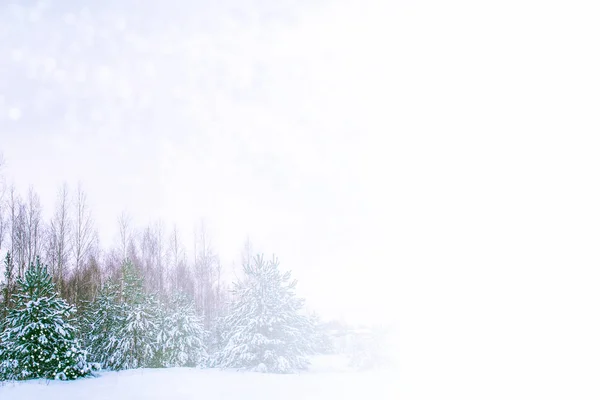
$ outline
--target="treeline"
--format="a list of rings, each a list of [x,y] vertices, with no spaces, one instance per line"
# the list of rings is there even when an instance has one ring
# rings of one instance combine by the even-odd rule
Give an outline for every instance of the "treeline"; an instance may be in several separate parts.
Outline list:
[[[70,379],[85,375],[99,368],[116,369],[185,366],[244,368],[270,372],[290,372],[307,367],[309,354],[328,351],[331,345],[316,314],[308,315],[295,291],[296,283],[288,272],[281,271],[275,258],[267,261],[260,255],[252,256],[250,244],[246,243],[242,259],[243,274],[233,284],[225,281],[218,256],[210,246],[204,230],[197,231],[191,256],[186,255],[176,226],[167,233],[160,221],[135,231],[125,213],[118,219],[120,244],[107,250],[101,248],[86,194],[80,185],[72,194],[65,184],[58,191],[56,204],[49,220],[43,220],[39,197],[32,188],[25,197],[19,196],[14,187],[5,188],[0,204],[0,248],[6,251],[3,277],[0,287],[0,379],[53,378]]]
[[[6,275],[8,294],[3,301],[9,302],[16,279],[23,276],[26,269],[39,255],[46,264],[61,297],[78,306],[95,298],[104,281],[119,276],[123,260],[130,260],[139,270],[144,279],[145,290],[153,292],[161,298],[174,291],[183,292],[193,300],[196,311],[201,314],[208,329],[212,328],[213,321],[224,312],[229,300],[229,283],[224,281],[219,257],[210,245],[210,241],[203,227],[196,228],[191,255],[186,252],[177,225],[168,230],[160,220],[137,230],[125,212],[117,219],[119,236],[118,245],[105,249],[101,248],[87,196],[80,184],[73,192],[65,183],[58,191],[54,209],[47,221],[42,218],[42,208],[39,197],[32,187],[25,196],[20,196],[13,185],[0,192],[0,250],[11,253],[12,262]],[[251,247],[247,242],[244,262],[248,262]]]
[[[289,272],[280,272],[277,260],[265,261],[262,256],[256,256],[251,263],[244,265],[244,278],[234,284],[233,299],[230,313],[217,319],[214,332],[205,331],[202,319],[193,308],[193,301],[180,292],[173,293],[163,300],[145,291],[142,277],[137,267],[129,261],[123,263],[120,276],[104,283],[97,297],[90,302],[86,302],[79,311],[60,297],[46,266],[37,258],[15,282],[15,290],[5,311],[7,315],[0,325],[0,379],[9,380],[39,378],[58,379],[73,379],[103,368],[117,370],[145,367],[219,367],[245,369],[266,372],[286,373],[304,369],[308,364],[308,355],[326,352],[331,349],[331,343],[314,315],[306,316],[301,312],[303,301],[295,296],[295,284]],[[10,252],[5,259],[5,265],[12,262]],[[2,293],[6,297],[7,287],[4,283]],[[213,344],[207,352],[209,342]]]

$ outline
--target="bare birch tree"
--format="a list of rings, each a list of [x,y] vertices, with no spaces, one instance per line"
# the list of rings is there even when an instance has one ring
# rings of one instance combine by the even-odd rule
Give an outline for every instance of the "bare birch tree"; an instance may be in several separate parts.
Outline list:
[[[211,246],[209,237],[207,233],[205,224],[201,222],[200,226],[196,226],[194,230],[194,269],[196,281],[196,305],[198,310],[204,316],[205,326],[210,329],[211,325],[216,313],[215,294],[218,279],[220,278],[220,268],[217,272],[217,267],[219,264],[218,258]]]
[[[154,249],[155,253],[154,259],[156,260],[156,266],[157,286],[158,290],[161,295],[166,295],[165,280],[165,245],[164,241],[165,236],[164,231],[164,223],[160,220],[156,223],[155,230],[155,244],[156,244]]]
[[[183,251],[181,245],[181,241],[178,229],[174,224],[172,232],[169,239],[169,249],[168,253],[169,257],[169,274],[171,282],[171,289],[174,291],[180,290],[181,286],[180,277],[180,264],[182,260],[183,255]]]
[[[81,184],[78,184],[77,190],[74,201],[74,215],[71,239],[73,262],[73,268],[74,286],[77,288],[84,264],[89,258],[95,238],[94,226],[91,211],[87,202],[87,196],[83,189]],[[74,295],[74,300],[77,301],[76,295]]]
[[[3,250],[6,243],[4,240],[7,234],[9,223],[9,219],[7,213],[6,190],[5,181],[3,173],[4,163],[5,165],[4,159],[2,153],[0,153],[0,250]]]
[[[149,291],[160,292],[160,278],[159,274],[161,273],[159,266],[161,256],[159,246],[160,235],[157,224],[149,225],[141,231],[139,239],[140,256],[141,258],[140,265],[144,275],[146,277],[145,282],[146,287]]]
[[[74,267],[75,271],[79,270],[86,258],[89,254],[94,240],[94,229],[91,211],[87,202],[87,196],[82,187],[79,183],[77,190],[75,201],[75,212],[73,224],[73,247]]]
[[[29,187],[26,207],[25,220],[26,262],[27,266],[34,262],[35,258],[40,255],[41,235],[42,231],[41,220],[41,206],[39,197],[32,187]]]
[[[59,293],[65,296],[64,289],[65,271],[67,270],[69,259],[72,224],[69,215],[70,204],[69,199],[69,193],[67,184],[65,183],[60,188],[57,195],[57,201],[55,211],[50,223],[47,238],[48,242],[47,249],[47,262],[49,263],[53,277],[56,283]]]
[[[132,234],[131,225],[131,219],[129,215],[126,211],[123,211],[118,219],[119,229],[119,247],[121,252],[122,260],[126,260],[129,246],[131,239]]]
[[[17,277],[22,277],[26,266],[26,251],[27,247],[26,238],[26,220],[25,216],[26,212],[26,207],[22,202],[13,183],[9,189],[8,198],[8,214],[10,229],[9,235],[11,243],[10,246],[13,263],[16,267]]]

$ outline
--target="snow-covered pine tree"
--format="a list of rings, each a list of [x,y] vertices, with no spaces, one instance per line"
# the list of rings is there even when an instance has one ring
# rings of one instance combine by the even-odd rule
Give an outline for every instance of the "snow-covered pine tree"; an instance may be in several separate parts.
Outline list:
[[[73,379],[91,373],[91,368],[86,359],[86,353],[81,347],[76,337],[73,316],[76,310],[59,297],[51,277],[38,258],[27,270],[24,277],[17,280],[16,291],[13,297],[14,304],[7,317],[4,331],[0,337],[0,348],[2,348],[2,363],[0,367],[0,375],[5,379],[25,379],[36,378],[59,379]]]
[[[4,282],[0,286],[0,295],[1,299],[0,310],[0,318],[2,318],[0,321],[0,333],[2,332],[3,326],[2,326],[9,309],[10,309],[11,295],[13,291],[14,285],[14,266],[10,252],[7,252],[4,261]]]
[[[174,294],[168,305],[162,305],[157,323],[157,340],[155,360],[153,364],[157,366],[168,367],[182,366],[193,367],[201,365],[206,365],[207,357],[205,342],[207,336],[200,318],[196,314],[192,300],[182,293]]]
[[[12,290],[11,289],[13,265],[11,259],[10,252],[7,252],[4,262],[4,282],[0,284],[0,296],[1,300],[0,307],[0,339],[7,325],[7,317],[10,307],[11,299],[10,299]],[[3,363],[7,356],[7,352],[4,346],[0,346],[0,380],[3,380],[3,370],[5,366]]]
[[[149,366],[155,368],[161,368],[170,367],[170,361],[172,357],[169,351],[169,340],[172,328],[169,313],[170,311],[168,306],[163,302],[159,302],[159,306],[157,308],[155,316],[155,326],[154,330],[155,340],[155,350]]]
[[[212,367],[218,366],[218,359],[219,353],[224,347],[226,343],[225,341],[228,330],[226,325],[227,319],[225,315],[219,315],[214,321],[212,330],[209,336],[209,347],[208,345],[209,356],[208,365]]]
[[[234,285],[234,294],[235,300],[230,314],[227,318],[226,325],[229,329],[226,335],[226,344],[223,350],[219,352],[216,358],[218,365],[224,367],[257,370],[263,372],[287,373],[306,368],[308,364],[306,356],[309,352],[306,328],[309,324],[308,319],[299,313],[304,301],[295,295],[296,280],[292,281],[290,272],[282,273],[279,269],[279,263],[275,258],[266,263],[262,256],[258,256],[244,266],[245,278]]]
[[[145,294],[143,288],[143,282],[138,269],[128,261],[123,264],[120,293],[120,302],[117,308],[117,317],[113,319],[115,326],[110,335],[104,349],[106,353],[105,367],[116,370],[136,368],[150,366],[156,350],[156,336],[155,331],[156,327],[157,301],[151,296]]]
[[[207,341],[207,349],[209,356],[208,364],[211,368],[217,366],[217,357],[219,353],[224,347],[226,343],[226,335],[229,330],[227,326],[227,317],[230,312],[230,301],[225,300],[225,296],[221,294],[219,307],[217,309]]]
[[[122,308],[118,301],[117,285],[112,280],[108,280],[102,287],[97,297],[88,307],[84,314],[85,322],[83,330],[86,347],[91,361],[98,363],[102,366],[106,367],[110,355],[107,351],[107,346],[110,342],[110,338],[116,334],[116,329],[122,322]]]

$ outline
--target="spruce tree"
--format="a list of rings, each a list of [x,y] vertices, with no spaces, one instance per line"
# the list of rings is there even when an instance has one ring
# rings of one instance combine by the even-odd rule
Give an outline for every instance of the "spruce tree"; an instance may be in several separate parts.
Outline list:
[[[192,301],[182,293],[178,293],[170,300],[169,304],[160,306],[157,334],[156,355],[154,365],[158,366],[169,367],[185,366],[189,367],[202,366],[206,365],[207,357],[205,342],[207,336],[200,318],[196,315]]]
[[[122,320],[121,306],[118,302],[118,297],[117,286],[112,280],[108,280],[102,287],[97,297],[89,306],[84,314],[85,322],[85,327],[83,330],[85,336],[86,346],[90,360],[101,365],[101,366],[106,367],[110,355],[107,351],[107,346],[110,342],[110,338],[116,334],[116,330]]]
[[[175,295],[172,301],[172,312],[170,319],[173,329],[171,330],[170,341],[173,352],[173,360],[172,365],[179,366],[196,366],[205,364],[207,357],[205,342],[207,337],[201,318],[196,315],[192,300],[182,293]]]
[[[169,313],[170,311],[165,303],[160,303],[159,307],[157,308],[154,333],[155,337],[155,350],[150,365],[151,367],[158,368],[170,367],[171,365],[172,356],[168,348],[169,340],[172,328]]]
[[[0,348],[2,348],[2,363],[0,367],[0,375],[5,379],[22,379],[41,378],[66,380],[88,375],[92,370],[86,359],[86,352],[81,348],[76,336],[73,317],[76,310],[59,297],[50,275],[38,258],[25,273],[24,277],[17,280],[16,292],[13,296],[14,305],[9,312],[6,319],[5,328],[0,337]]]
[[[290,272],[281,273],[277,259],[265,263],[262,256],[256,256],[253,261],[244,266],[245,278],[234,285],[234,302],[231,313],[227,318],[226,346],[218,354],[216,360],[221,367],[247,369],[265,372],[287,373],[306,368],[308,364],[306,356],[310,351],[310,345],[307,335],[308,319],[299,313],[304,301],[295,295],[296,280],[292,281]]]
[[[120,299],[115,309],[116,317],[109,317],[114,324],[104,348],[106,354],[105,367],[116,370],[150,366],[156,350],[156,325],[157,301],[151,296],[145,294],[143,288],[143,281],[137,268],[129,261],[123,264],[119,295]]]
[[[224,348],[228,329],[226,325],[227,321],[227,315],[219,315],[214,322],[212,331],[210,332],[209,343],[209,350],[210,354],[209,365],[213,367],[218,365],[218,361],[216,357],[218,357],[220,351]]]
[[[0,287],[0,293],[2,301],[0,305],[0,334],[3,330],[3,324],[10,308],[11,302],[11,296],[13,291],[14,283],[14,266],[12,258],[10,252],[7,252],[4,261],[4,281]]]

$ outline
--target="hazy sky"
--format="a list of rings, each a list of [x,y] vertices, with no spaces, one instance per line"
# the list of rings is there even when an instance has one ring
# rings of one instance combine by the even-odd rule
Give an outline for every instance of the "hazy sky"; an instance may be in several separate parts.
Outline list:
[[[248,235],[258,251],[278,254],[284,267],[293,269],[310,304],[333,316],[373,317],[356,291],[370,290],[386,266],[376,260],[377,218],[391,218],[390,199],[377,197],[377,191],[393,183],[393,159],[398,155],[388,147],[398,110],[394,105],[395,67],[400,65],[394,47],[393,27],[379,25],[387,10],[359,3],[309,2],[226,2],[214,7],[204,2],[176,2],[167,8],[162,2],[38,2],[2,4],[0,40],[2,79],[0,83],[0,145],[8,164],[4,174],[24,192],[30,184],[39,192],[47,214],[51,212],[59,183],[84,183],[104,247],[116,241],[118,215],[126,209],[138,227],[161,217],[167,224],[176,223],[189,241],[195,223],[203,219],[225,266],[237,261],[245,239]],[[380,97],[390,95],[389,103]]]
[[[302,2],[262,1],[244,2],[130,2],[36,2],[37,6],[20,7],[1,4],[0,15],[0,147],[7,160],[6,176],[24,190],[33,184],[49,212],[60,182],[84,182],[105,248],[115,240],[117,215],[126,208],[139,226],[160,217],[190,235],[195,221],[205,218],[213,243],[226,267],[236,260],[248,234],[259,251],[278,254],[284,268],[292,268],[309,303],[329,315],[367,321],[398,315],[402,322],[402,342],[411,358],[414,377],[452,369],[457,359],[484,383],[491,379],[475,366],[494,358],[496,366],[516,356],[523,361],[502,372],[512,379],[544,379],[535,363],[560,359],[563,376],[578,381],[567,366],[580,363],[578,354],[598,354],[598,251],[600,219],[598,121],[600,78],[598,9],[590,2],[538,2],[320,1]],[[591,343],[580,352],[555,347],[556,342],[573,339],[570,343]],[[440,384],[458,385],[462,380],[448,380]]]

